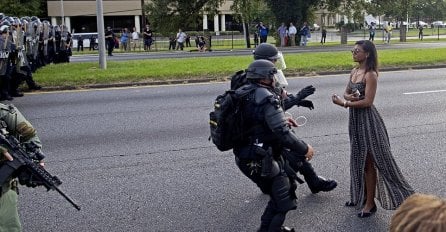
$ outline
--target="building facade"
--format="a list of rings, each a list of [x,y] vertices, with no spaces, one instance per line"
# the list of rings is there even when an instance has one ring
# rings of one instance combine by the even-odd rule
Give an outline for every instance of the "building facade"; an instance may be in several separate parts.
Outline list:
[[[48,15],[51,19],[51,24],[65,24],[72,33],[97,32],[97,24],[96,13],[97,9],[96,4],[96,0],[48,0],[47,3]],[[124,28],[131,28],[135,27],[138,32],[140,32],[144,25],[142,13],[142,4],[144,0],[103,0],[103,6],[104,26],[109,26],[117,30]],[[233,1],[226,1],[219,9],[219,14],[214,16],[211,18],[204,14],[203,17],[203,30],[211,30],[217,32],[226,30],[228,24],[227,19],[231,20],[233,12],[229,9]]]
[[[51,24],[63,24],[67,26],[72,33],[76,33],[97,32],[96,5],[96,0],[47,0],[48,15],[51,19]],[[149,1],[141,0],[102,0],[103,6],[104,26],[107,27],[109,26],[118,31],[123,28],[127,28],[132,29],[134,26],[139,33],[144,26],[144,22],[142,14],[142,4]],[[234,12],[230,8],[234,1],[226,0],[218,10],[219,14],[212,17],[212,18],[205,14],[203,16],[202,29],[216,32],[216,33],[228,30],[232,30],[235,28],[230,28],[232,24]],[[343,19],[340,15],[329,12],[325,10],[317,10],[315,23],[326,26],[333,26]]]

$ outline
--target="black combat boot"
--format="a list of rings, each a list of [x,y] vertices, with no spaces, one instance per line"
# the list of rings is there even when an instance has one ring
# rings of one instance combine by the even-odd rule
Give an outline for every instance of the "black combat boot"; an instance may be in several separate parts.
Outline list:
[[[26,83],[27,83],[29,91],[30,90],[40,90],[42,87],[40,85],[36,84],[36,82],[31,78],[33,77],[28,77],[28,79],[26,79]]]
[[[337,182],[333,180],[322,178],[324,177],[317,176],[310,162],[304,161],[300,167],[299,172],[303,175],[306,182],[312,193],[317,193],[321,191],[327,192],[332,190],[337,187]]]
[[[22,97],[25,95],[22,93],[18,90],[12,90],[9,95],[13,97]]]
[[[319,176],[318,184],[314,186],[310,186],[309,184],[309,187],[312,193],[315,194],[321,191],[326,192],[330,191],[337,187],[337,182],[334,180],[326,179],[322,177]]]

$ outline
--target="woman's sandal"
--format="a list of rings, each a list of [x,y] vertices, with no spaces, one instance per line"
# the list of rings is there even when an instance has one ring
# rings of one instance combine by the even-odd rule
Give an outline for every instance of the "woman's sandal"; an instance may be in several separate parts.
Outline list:
[[[376,204],[372,209],[368,212],[361,211],[357,216],[360,218],[364,218],[372,216],[377,210]]]
[[[345,206],[350,207],[356,206],[357,205],[352,202],[348,201],[345,203]]]

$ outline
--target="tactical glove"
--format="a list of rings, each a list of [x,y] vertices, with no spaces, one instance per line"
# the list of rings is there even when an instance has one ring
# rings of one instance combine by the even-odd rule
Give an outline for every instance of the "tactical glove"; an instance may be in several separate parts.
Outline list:
[[[300,100],[298,101],[302,100],[311,95],[315,92],[316,88],[311,85],[309,85],[302,89],[296,94],[296,98]]]
[[[314,108],[313,102],[309,100],[302,100],[300,101],[296,104],[296,105],[300,107],[306,107],[310,109],[311,110],[315,109]]]

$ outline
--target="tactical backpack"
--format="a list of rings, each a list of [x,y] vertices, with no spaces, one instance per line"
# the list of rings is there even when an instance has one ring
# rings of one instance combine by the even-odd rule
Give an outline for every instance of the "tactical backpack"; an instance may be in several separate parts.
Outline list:
[[[210,131],[210,135],[209,139],[215,144],[220,151],[226,151],[232,149],[236,143],[242,139],[243,135],[243,121],[240,109],[241,103],[240,99],[250,92],[247,92],[241,96],[235,95],[235,90],[247,84],[246,74],[243,70],[239,71],[231,77],[231,89],[220,95],[215,99],[213,112],[212,110],[209,115]]]
[[[237,72],[231,77],[231,83],[230,88],[231,90],[235,90],[239,88],[248,83],[247,80],[246,76],[246,72],[243,70],[241,70]]]
[[[239,100],[235,94],[235,90],[229,90],[224,93],[220,95],[215,99],[214,106],[214,110],[209,114],[210,120],[210,138],[220,151],[226,151],[232,149],[234,146],[236,141],[235,140],[241,133],[241,114],[239,110]]]

